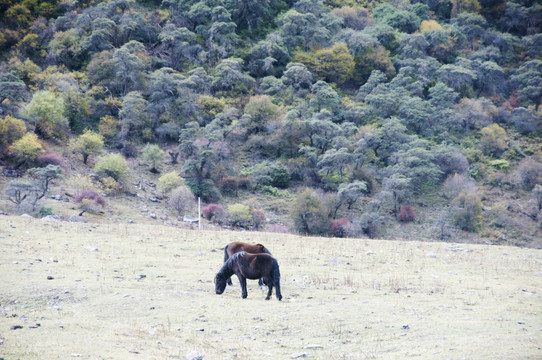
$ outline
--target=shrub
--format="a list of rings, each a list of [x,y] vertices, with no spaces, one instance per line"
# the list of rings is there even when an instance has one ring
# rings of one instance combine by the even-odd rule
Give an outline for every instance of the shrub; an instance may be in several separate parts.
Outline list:
[[[225,212],[222,206],[218,204],[212,203],[211,203],[201,209],[202,214],[206,219],[210,221],[213,220],[219,223],[223,221],[225,214]]]
[[[121,153],[127,158],[134,158],[137,156],[138,152],[136,146],[130,143],[126,143],[122,148]]]
[[[507,147],[508,137],[505,130],[497,124],[492,124],[488,126],[481,129],[481,134],[480,145],[482,149],[485,153],[497,156],[501,154]]]
[[[27,133],[21,137],[21,138],[14,142],[12,146],[9,148],[11,153],[13,154],[17,161],[19,161],[24,164],[26,164],[34,161],[44,150],[41,144],[38,139],[37,135],[33,133]]]
[[[163,163],[165,157],[165,153],[158,145],[154,144],[147,144],[141,151],[141,156],[143,160],[149,163],[151,167],[150,171],[156,174],[159,170],[159,166]]]
[[[269,228],[269,232],[289,234],[290,232],[287,227],[281,224],[272,224]]]
[[[399,221],[403,222],[407,222],[414,221],[415,219],[415,213],[412,206],[410,205],[402,205],[399,212],[397,216]]]
[[[41,218],[47,216],[54,215],[52,208],[41,206],[39,210],[35,213],[36,216]]]
[[[533,157],[530,157],[525,159],[519,164],[518,169],[518,173],[521,179],[523,185],[526,189],[530,191],[538,184],[542,184],[542,164]]]
[[[228,207],[228,215],[232,226],[236,226],[245,228],[248,227],[252,219],[250,210],[249,206],[241,204],[234,204]]]
[[[462,175],[458,174],[454,174],[449,176],[444,183],[443,188],[445,196],[449,199],[453,199],[459,195],[463,191],[473,191],[476,187],[474,181]]]
[[[340,238],[345,237],[346,233],[345,228],[352,223],[348,219],[344,218],[338,218],[340,219],[336,219],[331,222],[330,231],[330,236]]]
[[[239,179],[235,177],[229,176],[220,179],[219,184],[222,193],[226,194],[237,195],[237,192],[239,188]]]
[[[186,187],[182,186],[176,188],[172,191],[168,200],[168,206],[177,211],[180,216],[185,212],[192,208],[194,208],[196,204],[194,194]]]
[[[474,231],[476,228],[481,218],[482,204],[480,199],[474,191],[463,191],[453,200],[454,210],[453,214],[454,222],[460,229],[467,231]]]
[[[157,189],[163,193],[168,194],[175,189],[179,187],[184,185],[184,180],[176,171],[173,171],[166,173],[158,178]]]
[[[129,167],[126,160],[122,155],[118,154],[108,154],[99,158],[94,168],[94,171],[104,178],[109,176],[117,182],[121,182],[125,179],[129,172]]]
[[[87,165],[88,158],[89,156],[101,153],[103,150],[104,143],[104,139],[102,135],[95,132],[91,130],[87,129],[84,133],[77,138],[72,140],[70,144],[71,149],[76,152],[81,154],[83,157],[83,163]]]
[[[101,196],[95,191],[91,189],[86,189],[78,193],[74,198],[75,203],[80,203],[84,200],[92,200],[103,207],[105,206],[105,199]]]
[[[63,163],[61,156],[58,154],[53,152],[49,152],[41,155],[37,157],[36,161],[39,167],[44,167],[48,165],[62,165]]]
[[[253,224],[256,229],[262,229],[266,219],[264,211],[260,209],[251,209],[251,216]]]
[[[8,115],[4,118],[0,119],[0,152],[2,151],[15,141],[21,138],[25,134],[27,130],[26,125],[24,121]]]
[[[117,118],[110,115],[106,115],[101,118],[100,119],[98,127],[100,133],[106,141],[111,141],[116,138],[119,132],[120,128],[120,123]]]
[[[253,180],[255,187],[264,186],[273,186],[279,188],[287,188],[290,180],[290,174],[287,168],[283,165],[279,163],[271,163],[266,161],[259,164],[255,166],[251,169]]]
[[[315,235],[323,235],[329,233],[329,225],[328,210],[321,198],[313,189],[306,188],[298,194],[293,204],[291,212],[296,231],[302,234]]]

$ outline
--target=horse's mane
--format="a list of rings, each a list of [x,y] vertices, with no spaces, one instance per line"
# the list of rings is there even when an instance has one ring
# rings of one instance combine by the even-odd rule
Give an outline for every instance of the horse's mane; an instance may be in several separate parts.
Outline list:
[[[234,254],[227,260],[219,271],[218,274],[228,276],[229,276],[234,273],[233,272],[232,266],[234,262],[237,262],[239,257],[243,256],[248,253],[245,252],[247,251],[241,251]]]

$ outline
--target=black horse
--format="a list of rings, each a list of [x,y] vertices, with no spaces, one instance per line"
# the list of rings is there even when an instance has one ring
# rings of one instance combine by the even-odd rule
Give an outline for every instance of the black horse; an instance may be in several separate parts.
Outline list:
[[[276,289],[276,296],[279,301],[282,299],[280,288],[280,274],[278,262],[275,258],[268,254],[263,253],[255,254],[250,254],[245,251],[241,251],[231,256],[222,267],[215,277],[215,288],[216,294],[223,294],[227,280],[234,274],[237,276],[241,285],[242,298],[246,298],[247,294],[246,279],[263,279],[263,283],[268,286],[268,292],[266,300],[269,300],[272,293],[273,285]]]
[[[232,255],[241,251],[245,251],[248,253],[256,254],[257,253],[264,253],[272,255],[270,251],[262,244],[251,244],[240,242],[232,242],[224,247],[224,264]],[[231,278],[228,277],[227,284],[231,286],[232,284]],[[264,285],[261,279],[259,281],[259,285],[262,286]]]

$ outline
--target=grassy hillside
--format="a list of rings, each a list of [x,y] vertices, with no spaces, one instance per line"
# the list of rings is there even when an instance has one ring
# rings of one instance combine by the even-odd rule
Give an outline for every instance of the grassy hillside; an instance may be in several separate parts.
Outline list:
[[[502,244],[541,248],[542,234],[542,6],[532,0],[375,0],[251,0],[111,0],[107,1],[7,0],[0,2],[0,210],[10,214],[56,215],[65,218],[79,214],[95,222],[147,222],[176,223],[179,216],[194,215],[196,197],[202,199],[206,218],[218,227],[324,236],[415,239]]]
[[[26,219],[18,217],[0,216],[0,281],[2,285],[0,296],[0,356],[6,359],[64,358],[103,359],[184,359],[187,354],[197,350],[208,359],[234,359],[290,358],[305,353],[314,359],[374,359],[435,358],[536,359],[541,357],[540,309],[542,304],[542,258],[540,250],[508,247],[443,243],[385,241],[361,239],[333,239],[267,233],[184,230],[169,226],[138,224],[83,224]],[[214,294],[213,277],[222,264],[222,246],[233,240],[264,243],[279,260],[283,301],[265,300],[255,281],[249,281],[248,299],[241,299],[238,281],[221,296]]]

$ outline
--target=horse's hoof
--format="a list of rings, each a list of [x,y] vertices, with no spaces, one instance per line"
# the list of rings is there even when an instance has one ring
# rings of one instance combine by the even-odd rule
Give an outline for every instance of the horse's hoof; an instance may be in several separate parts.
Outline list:
[[[282,300],[282,296],[279,296],[278,299],[280,302]]]
[[[266,297],[265,300],[270,300],[270,298],[268,297]]]

